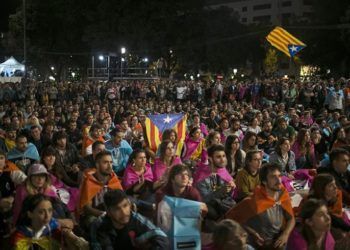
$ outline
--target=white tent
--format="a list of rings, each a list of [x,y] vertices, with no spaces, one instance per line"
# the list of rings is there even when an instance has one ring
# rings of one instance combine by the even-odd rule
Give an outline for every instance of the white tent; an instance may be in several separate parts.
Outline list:
[[[6,77],[10,77],[14,76],[14,73],[18,70],[24,71],[24,65],[18,62],[15,58],[11,56],[9,59],[4,62],[0,64],[0,75]]]

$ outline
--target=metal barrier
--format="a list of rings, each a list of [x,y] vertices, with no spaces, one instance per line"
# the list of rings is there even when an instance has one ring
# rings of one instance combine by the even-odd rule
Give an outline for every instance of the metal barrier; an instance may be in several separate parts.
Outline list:
[[[108,68],[104,67],[106,68],[88,68],[87,71],[87,75],[89,79],[99,79],[103,80],[120,79],[153,79],[160,78],[157,76],[157,72],[144,67],[121,68]]]

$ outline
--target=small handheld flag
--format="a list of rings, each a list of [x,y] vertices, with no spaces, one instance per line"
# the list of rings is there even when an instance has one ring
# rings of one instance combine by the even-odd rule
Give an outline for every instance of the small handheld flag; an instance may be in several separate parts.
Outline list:
[[[289,57],[293,57],[300,51],[307,46],[306,45],[288,32],[282,28],[277,26],[275,29],[270,32],[266,38],[272,46],[276,47],[276,48],[284,53]]]

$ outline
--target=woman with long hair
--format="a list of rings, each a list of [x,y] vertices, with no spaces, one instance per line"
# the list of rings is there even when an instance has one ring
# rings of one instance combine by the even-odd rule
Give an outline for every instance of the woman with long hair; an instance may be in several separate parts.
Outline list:
[[[141,149],[136,149],[138,150],[133,151],[129,158],[127,166],[125,170],[122,185],[127,194],[139,199],[143,200],[147,200],[152,192],[153,192],[153,188],[154,178],[151,166],[147,161],[146,155],[145,151]]]
[[[331,218],[329,212],[328,212],[326,203],[322,200],[314,199],[310,199],[303,204],[300,215],[302,221],[300,228],[295,228],[290,235],[287,245],[287,250],[292,250],[296,249],[301,250],[329,250],[334,249],[335,245],[334,239],[330,231],[331,225]]]
[[[247,129],[247,131],[249,131],[253,132],[257,134],[261,132],[262,131],[258,120],[257,118],[253,118],[250,123]]]
[[[159,153],[160,153],[159,157],[156,157],[153,167],[153,171],[155,184],[157,188],[163,186],[166,182],[168,178],[168,175],[170,170],[174,165],[181,164],[181,158],[175,155],[175,151],[174,144],[169,140],[163,140],[161,144],[159,146]]]
[[[88,249],[88,242],[84,239],[75,235],[71,230],[67,228],[54,218],[54,204],[51,198],[40,193],[28,196],[23,202],[23,204],[19,219],[16,225],[16,229],[12,235],[12,243],[13,249],[20,250],[26,249],[49,250],[69,249]]]
[[[50,250],[61,249],[62,236],[58,221],[53,218],[53,209],[51,201],[49,197],[39,193],[25,198],[21,211],[20,218],[17,223],[16,231],[13,233],[12,240],[13,249],[29,249]]]
[[[201,123],[200,118],[201,118],[199,114],[197,113],[196,112],[193,116],[193,122],[190,127],[191,128],[195,127],[199,127],[201,129],[202,137],[204,137],[208,136],[208,132],[209,133],[205,124],[203,123]]]
[[[241,200],[248,196],[252,194],[256,186],[260,184],[259,172],[261,167],[262,161],[262,151],[256,150],[252,150],[254,151],[249,151],[246,155],[245,163],[244,168],[240,169],[237,174],[236,178],[236,182],[238,194],[238,200]]]
[[[343,211],[342,192],[337,187],[335,180],[333,176],[329,174],[318,174],[314,179],[312,185],[310,189],[309,196],[308,198],[312,198],[321,199],[325,201],[329,212],[332,219],[332,228],[336,228],[338,231],[345,232],[350,232],[350,221],[346,214]],[[335,234],[334,237],[338,238]]]
[[[184,161],[189,160],[194,162],[198,162],[201,160],[202,154],[205,144],[205,139],[201,137],[201,131],[199,127],[195,127],[190,130],[190,131],[186,139],[185,140],[184,147],[182,155],[182,160]]]
[[[27,196],[30,195],[40,194],[44,194],[48,196],[58,198],[57,194],[51,183],[48,173],[44,165],[40,164],[33,164],[28,170],[28,176],[26,180],[23,184],[17,186],[16,191],[13,210],[13,220],[15,224],[19,216],[22,205],[22,203]]]
[[[235,135],[229,135],[226,140],[225,145],[225,150],[227,161],[227,169],[231,176],[235,177],[239,169],[243,168],[245,160],[246,154],[243,150],[240,149],[240,142],[239,138]]]
[[[291,147],[289,138],[283,137],[278,140],[278,141],[275,147],[275,151],[270,154],[269,161],[280,165],[282,169],[282,175],[287,176],[288,176],[293,179],[294,179],[293,175],[289,173],[293,173],[296,170],[295,155],[293,151],[291,151]]]
[[[339,127],[334,130],[334,140],[332,144],[332,150],[336,148],[347,146],[349,145],[347,141],[346,135],[345,131],[343,127]]]
[[[70,187],[63,183],[61,179],[61,175],[60,171],[57,170],[57,166],[55,165],[56,161],[55,151],[52,147],[48,147],[43,150],[41,158],[41,163],[46,167],[52,186],[56,188],[56,191],[63,203],[65,203],[71,212],[75,211],[76,205],[78,203],[79,189],[77,188]]]
[[[202,152],[201,161],[201,163],[206,164],[207,166],[208,162],[208,156],[207,149],[211,146],[215,144],[220,144],[221,142],[221,136],[219,132],[217,131],[211,131],[205,139],[205,146]]]
[[[281,137],[278,141],[275,147],[275,151],[271,153],[269,158],[269,162],[277,164],[281,166],[282,172],[281,171],[282,176],[281,180],[286,189],[290,192],[295,190],[291,182],[296,179],[301,180],[308,181],[308,183],[311,183],[313,179],[313,175],[312,170],[306,169],[296,169],[296,165],[294,152],[291,151],[290,140],[285,137]]]
[[[240,224],[235,221],[229,219],[225,219],[218,223],[215,228],[213,234],[213,246],[210,250],[229,250],[233,249],[238,250],[253,250],[254,248],[250,246],[247,242],[248,235],[244,228]]]
[[[298,169],[305,169],[316,168],[316,161],[314,147],[313,142],[312,144],[310,133],[308,129],[302,128],[298,133],[296,140],[293,145],[291,149],[294,152],[296,161],[296,165]]]
[[[162,136],[162,140],[170,140],[174,145],[175,151],[175,155],[179,156],[181,155],[181,151],[183,146],[183,141],[179,141],[178,139],[178,135],[176,131],[177,130],[171,129],[167,129],[163,132]]]
[[[257,134],[253,132],[249,131],[247,131],[243,139],[242,144],[242,150],[247,153],[249,151],[253,150],[257,150],[258,148],[258,141]]]

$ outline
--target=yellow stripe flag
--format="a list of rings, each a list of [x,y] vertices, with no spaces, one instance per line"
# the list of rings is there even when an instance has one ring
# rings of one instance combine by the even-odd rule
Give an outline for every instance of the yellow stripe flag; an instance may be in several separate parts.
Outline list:
[[[294,55],[298,53],[301,50],[306,47],[306,44],[299,40],[288,32],[282,28],[277,26],[275,29],[270,32],[266,38],[269,42],[270,44],[278,49],[284,53],[289,57],[294,57]]]

